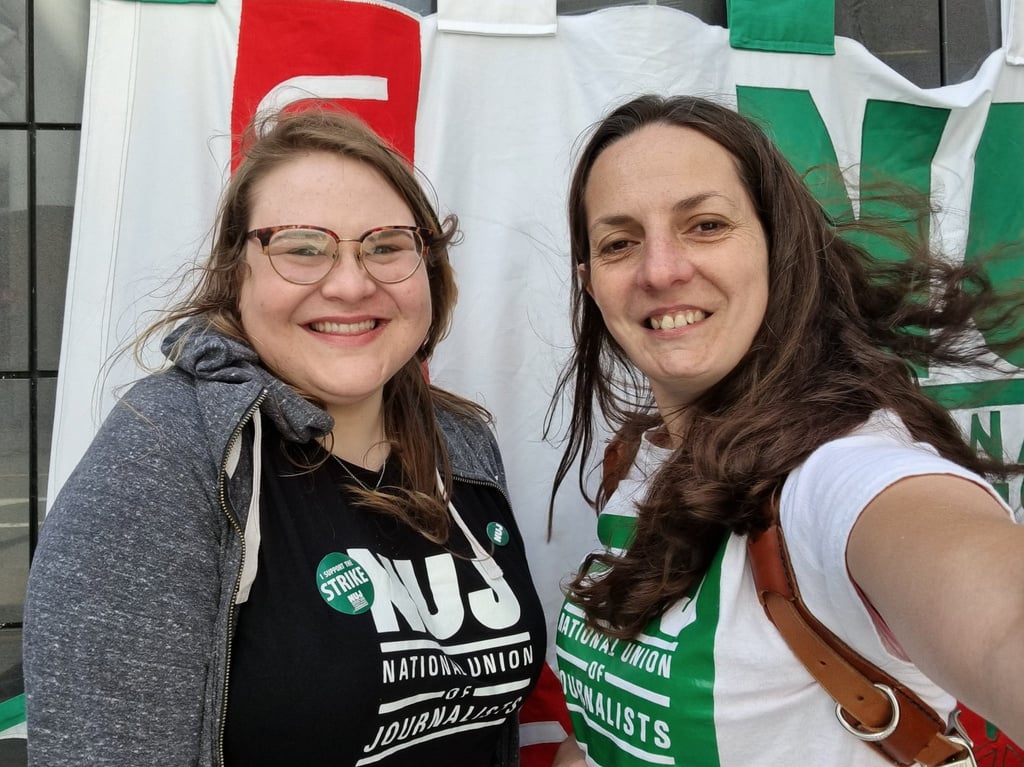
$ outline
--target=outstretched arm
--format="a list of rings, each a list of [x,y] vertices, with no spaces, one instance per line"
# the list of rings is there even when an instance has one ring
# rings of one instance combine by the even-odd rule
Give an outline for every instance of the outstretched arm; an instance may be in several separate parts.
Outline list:
[[[1024,604],[1024,528],[1013,524],[1006,512],[984,488],[967,479],[945,475],[928,475],[903,479],[883,491],[863,510],[848,541],[847,562],[851,576],[875,607],[916,665],[931,679],[1002,729],[1011,739],[1024,744]]]

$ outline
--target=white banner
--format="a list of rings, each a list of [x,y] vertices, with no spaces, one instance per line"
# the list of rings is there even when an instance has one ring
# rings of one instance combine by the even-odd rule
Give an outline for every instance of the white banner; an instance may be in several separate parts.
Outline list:
[[[546,541],[548,494],[560,450],[541,439],[546,407],[569,344],[566,193],[574,143],[608,108],[642,92],[705,94],[766,115],[798,167],[829,159],[851,170],[845,181],[855,197],[862,155],[892,163],[890,170],[933,192],[946,211],[932,230],[949,247],[970,249],[973,237],[1017,236],[1024,228],[1020,202],[1024,149],[1001,139],[1011,127],[1021,136],[1024,71],[1006,62],[1007,50],[994,51],[971,81],[930,91],[915,87],[855,42],[838,37],[835,56],[733,50],[726,30],[664,6],[640,5],[558,18],[556,31],[539,24],[544,34],[480,35],[439,31],[436,15],[423,18],[386,4],[319,0],[222,0],[213,5],[178,5],[92,0],[88,80],[49,489],[51,499],[83,452],[120,386],[140,376],[129,357],[112,355],[145,324],[147,310],[165,305],[171,277],[205,254],[219,192],[228,172],[232,135],[260,103],[280,103],[305,94],[341,98],[409,153],[435,188],[441,209],[458,213],[466,238],[451,253],[461,288],[454,329],[430,365],[433,381],[484,404],[494,415],[518,517],[529,547],[535,578],[550,617],[560,602],[559,581],[595,540],[593,515],[568,482],[556,505],[553,539]],[[1020,380],[993,393],[931,370],[925,384],[942,384],[950,402],[969,395],[977,406],[960,417],[980,445],[1018,457],[1024,443]],[[975,159],[994,168],[975,183]],[[1006,491],[1019,508],[1020,480]]]

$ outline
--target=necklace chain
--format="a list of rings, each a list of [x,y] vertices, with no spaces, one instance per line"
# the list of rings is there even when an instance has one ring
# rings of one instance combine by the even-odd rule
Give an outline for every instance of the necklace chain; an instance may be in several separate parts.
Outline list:
[[[379,490],[386,470],[388,456],[386,456],[380,470],[376,483],[372,489],[366,484],[350,470],[346,462],[338,456],[332,453],[332,457],[339,463],[346,473],[351,478],[360,486],[365,490],[372,492]]]

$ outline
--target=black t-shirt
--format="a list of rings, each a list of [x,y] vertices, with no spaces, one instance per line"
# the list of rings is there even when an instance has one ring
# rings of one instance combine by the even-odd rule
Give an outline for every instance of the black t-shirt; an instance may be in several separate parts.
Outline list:
[[[284,454],[280,438],[272,433],[264,439],[259,567],[248,601],[240,607],[230,666],[225,742],[228,767],[385,765],[391,767],[431,764],[489,767],[502,724],[516,711],[533,687],[542,665],[546,643],[544,616],[528,570],[523,543],[505,497],[492,486],[456,481],[452,502],[475,537],[501,566],[501,575],[490,578],[473,556],[468,540],[453,520],[447,544],[437,545],[396,519],[353,505],[347,489],[355,483],[333,457],[312,470],[300,468]],[[348,463],[349,470],[372,488],[379,475]],[[386,467],[382,486],[401,481],[396,466]]]

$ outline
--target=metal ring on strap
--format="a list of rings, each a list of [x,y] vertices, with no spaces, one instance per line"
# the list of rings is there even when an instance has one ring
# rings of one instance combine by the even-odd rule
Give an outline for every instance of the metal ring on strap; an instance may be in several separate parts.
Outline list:
[[[835,711],[836,716],[843,728],[856,737],[863,741],[870,742],[876,742],[884,740],[894,733],[898,725],[900,717],[899,703],[892,689],[886,685],[875,683],[874,686],[883,692],[890,700],[893,712],[892,718],[889,724],[880,730],[866,731],[858,729],[851,724],[844,715],[844,709],[837,702]]]

